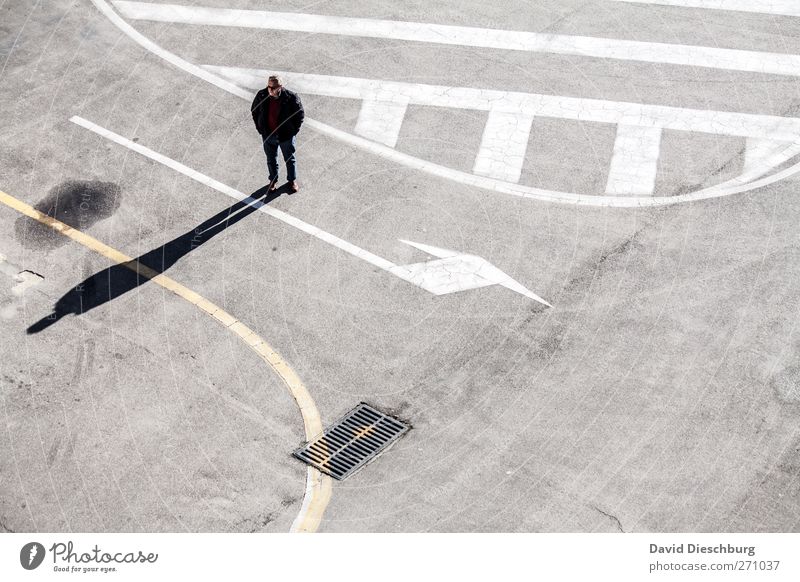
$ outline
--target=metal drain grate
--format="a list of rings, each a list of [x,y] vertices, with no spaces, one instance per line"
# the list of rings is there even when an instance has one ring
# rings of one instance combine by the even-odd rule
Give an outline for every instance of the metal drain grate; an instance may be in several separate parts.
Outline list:
[[[338,480],[348,477],[374,458],[408,430],[409,426],[392,417],[386,415],[365,403],[361,403],[324,432],[322,436],[294,452],[293,456]]]

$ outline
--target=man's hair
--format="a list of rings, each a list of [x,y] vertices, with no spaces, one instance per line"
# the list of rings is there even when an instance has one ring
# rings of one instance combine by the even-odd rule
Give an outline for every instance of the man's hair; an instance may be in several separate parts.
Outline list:
[[[268,85],[270,81],[274,81],[280,88],[283,85],[281,77],[277,75],[270,75],[268,79]]]

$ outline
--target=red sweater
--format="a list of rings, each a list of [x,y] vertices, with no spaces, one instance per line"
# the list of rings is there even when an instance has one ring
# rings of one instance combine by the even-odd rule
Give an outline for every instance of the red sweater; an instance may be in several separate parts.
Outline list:
[[[268,124],[268,129],[270,133],[275,132],[278,128],[278,123],[280,108],[280,103],[278,99],[270,98],[268,101],[268,114],[267,118]]]

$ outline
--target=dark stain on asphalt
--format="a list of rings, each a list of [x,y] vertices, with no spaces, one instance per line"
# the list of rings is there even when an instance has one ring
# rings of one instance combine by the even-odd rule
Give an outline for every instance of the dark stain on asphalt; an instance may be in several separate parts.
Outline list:
[[[8,533],[16,533],[16,531],[15,530],[10,528],[6,523],[5,518],[1,519],[0,520],[0,530],[1,530]]]
[[[231,532],[239,532],[246,531],[249,533],[254,533],[264,529],[266,527],[278,517],[277,512],[265,512],[256,516],[246,518],[239,520],[232,524]]]
[[[777,400],[783,404],[800,404],[800,366],[795,365],[791,365],[772,375],[769,381],[770,385]]]
[[[590,261],[586,263],[579,269],[577,274],[573,276],[564,288],[562,295],[566,294],[577,289],[583,289],[591,283],[594,278],[602,276],[614,268],[621,259],[635,250],[641,251],[644,247],[638,240],[645,228],[641,228],[630,236],[619,242],[609,249],[603,250],[596,260]]]
[[[39,212],[56,219],[82,232],[98,222],[111,216],[119,209],[121,201],[121,188],[114,182],[68,180],[52,188],[46,197],[34,206]],[[16,238],[27,248],[45,250],[52,250],[67,243],[68,239],[53,229],[26,216],[17,219],[15,226]]]
[[[697,183],[691,184],[680,184],[669,196],[680,196],[693,193],[702,189],[702,185]]]
[[[54,441],[48,453],[47,458],[47,464],[48,468],[51,468],[56,458],[61,441],[60,437],[57,436]]]

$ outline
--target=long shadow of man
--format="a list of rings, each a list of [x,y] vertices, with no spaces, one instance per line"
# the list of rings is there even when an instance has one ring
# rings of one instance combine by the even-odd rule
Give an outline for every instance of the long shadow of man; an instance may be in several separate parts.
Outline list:
[[[249,198],[235,204],[212,217],[179,237],[128,262],[111,266],[93,275],[71,289],[57,301],[51,313],[29,327],[26,333],[34,334],[44,330],[68,314],[80,315],[108,302],[141,285],[173,266],[178,260],[226,229],[254,212],[262,206],[280,196],[280,190],[270,195],[262,201],[257,199],[267,193],[267,186],[255,191]]]

